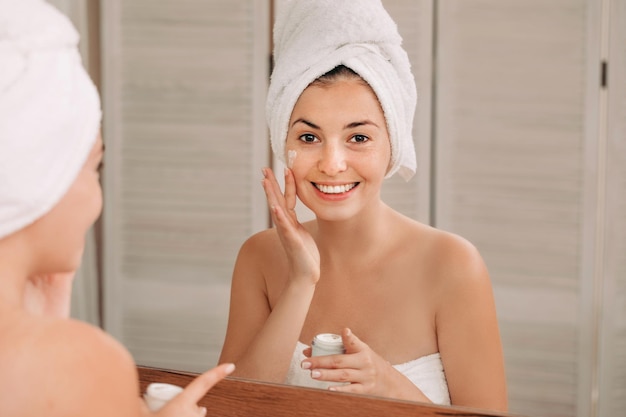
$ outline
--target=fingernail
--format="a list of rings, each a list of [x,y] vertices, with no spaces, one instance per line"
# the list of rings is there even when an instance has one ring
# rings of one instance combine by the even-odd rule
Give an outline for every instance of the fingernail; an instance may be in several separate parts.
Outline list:
[[[349,336],[351,335],[351,331],[348,327],[346,330],[346,335]]]
[[[336,388],[331,386],[332,387],[327,388],[331,391],[337,391]]]
[[[290,171],[286,168],[284,168],[284,175],[287,176],[289,172]]]
[[[227,365],[225,370],[227,374],[228,374],[232,373],[235,369],[235,364],[231,363]]]
[[[303,361],[305,362],[302,362],[301,367],[304,369],[310,369],[311,367],[311,363],[307,361]]]
[[[207,408],[205,407],[200,407],[200,413],[203,417],[204,416],[207,414]]]
[[[321,376],[321,372],[316,370],[313,370],[311,373],[311,377],[314,378],[319,378]]]

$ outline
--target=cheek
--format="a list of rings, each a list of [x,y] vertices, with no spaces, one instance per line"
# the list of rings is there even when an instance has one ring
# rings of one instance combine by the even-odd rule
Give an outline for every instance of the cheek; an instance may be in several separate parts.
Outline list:
[[[368,152],[364,152],[354,156],[351,160],[352,166],[360,171],[364,175],[376,177],[381,176],[385,176],[391,166],[390,153],[380,148],[376,149],[372,149]]]
[[[297,173],[301,173],[305,171],[309,165],[309,157],[306,156],[307,152],[300,150],[295,146],[290,146],[285,149],[286,154],[285,163],[288,168],[291,169],[294,174],[294,177],[298,178]]]
[[[382,160],[381,162],[381,166],[384,166],[384,172],[385,176],[388,173],[392,166],[392,160],[391,155],[392,157],[391,148],[389,144],[388,146],[383,154]]]
[[[101,213],[103,203],[101,187],[97,175],[91,174],[90,176],[81,180],[77,185],[74,196],[74,204],[76,217],[81,219],[77,223],[76,227],[83,229],[85,234]]]
[[[95,216],[94,221],[100,216],[102,210],[103,204],[103,198],[102,189],[100,184],[99,177],[97,177],[94,182],[91,192],[93,196],[92,199]]]

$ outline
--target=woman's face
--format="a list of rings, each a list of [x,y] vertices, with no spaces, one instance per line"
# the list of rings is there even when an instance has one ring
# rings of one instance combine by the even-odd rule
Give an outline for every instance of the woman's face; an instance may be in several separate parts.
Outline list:
[[[344,78],[327,85],[311,85],[302,93],[295,106],[290,119],[286,143],[286,150],[296,183],[298,197],[319,219],[340,220],[355,216],[372,203],[380,201],[380,189],[389,166],[391,153],[385,117],[376,96],[368,84],[357,78]]]
[[[86,233],[100,215],[102,207],[102,193],[99,177],[99,169],[103,154],[103,144],[99,133],[98,137],[83,167],[66,193],[52,210],[31,225],[31,231],[34,235],[33,243],[38,257],[37,273],[53,273],[74,271],[79,267],[83,252]]]

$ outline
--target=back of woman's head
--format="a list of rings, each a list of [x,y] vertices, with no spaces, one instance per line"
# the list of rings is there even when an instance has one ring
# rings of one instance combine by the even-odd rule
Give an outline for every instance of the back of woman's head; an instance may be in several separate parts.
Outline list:
[[[96,88],[83,67],[77,48],[79,37],[74,27],[64,15],[42,0],[0,0],[0,114],[0,239],[29,225],[49,211],[67,191],[82,167],[98,135],[101,118],[100,101]]]

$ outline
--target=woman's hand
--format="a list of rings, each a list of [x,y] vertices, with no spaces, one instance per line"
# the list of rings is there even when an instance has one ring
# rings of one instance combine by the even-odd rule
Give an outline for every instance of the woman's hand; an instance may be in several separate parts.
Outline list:
[[[346,385],[332,386],[328,389],[333,391],[375,395],[391,398],[430,402],[426,396],[409,380],[352,333],[350,329],[346,328],[341,332],[346,354],[311,357],[302,362],[302,367],[311,370],[311,377],[317,380],[349,383]],[[310,348],[304,351],[306,356],[310,356]]]
[[[207,408],[201,407],[197,404],[206,394],[211,388],[225,377],[232,373],[235,367],[233,364],[222,364],[204,373],[196,378],[179,394],[171,400],[156,413],[154,415],[161,417],[201,417],[207,415]],[[147,406],[143,409],[147,410]]]
[[[263,171],[264,178],[262,182],[271,212],[272,220],[276,226],[283,247],[286,253],[290,270],[289,274],[292,279],[305,279],[312,284],[316,284],[320,275],[320,255],[316,244],[310,233],[299,223],[295,212],[296,200],[296,186],[291,169],[285,169],[285,191],[283,195],[272,170],[266,167]]]

